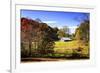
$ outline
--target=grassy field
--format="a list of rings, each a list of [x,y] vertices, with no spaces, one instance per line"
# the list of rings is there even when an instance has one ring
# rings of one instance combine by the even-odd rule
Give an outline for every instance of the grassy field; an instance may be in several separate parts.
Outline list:
[[[73,50],[78,49],[80,46],[82,49],[81,53],[84,54],[89,54],[89,46],[88,46],[84,44],[79,42],[80,41],[74,40],[73,41],[63,42],[64,41],[59,41],[55,42],[55,46],[54,51],[57,53],[73,53]]]
[[[83,59],[81,60],[85,59],[89,59],[89,45],[85,45],[85,44],[81,42],[80,44],[80,42],[76,40],[71,40],[73,41],[62,42],[64,41],[56,41],[55,43],[54,52],[56,53],[50,53],[43,55],[38,55],[40,54],[35,55],[32,57],[25,58],[21,58],[21,61],[25,63],[28,62],[34,62],[49,61],[57,61],[72,60],[79,60]],[[80,52],[77,51],[77,50],[80,46],[82,48]]]

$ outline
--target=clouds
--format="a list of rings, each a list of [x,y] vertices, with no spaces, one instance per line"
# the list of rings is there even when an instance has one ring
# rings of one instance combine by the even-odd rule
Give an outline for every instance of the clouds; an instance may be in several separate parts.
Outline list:
[[[71,35],[73,33],[75,33],[75,31],[78,26],[69,26],[70,31]]]
[[[57,21],[43,21],[43,22],[48,24],[49,26],[54,27],[58,27],[59,29],[59,25]]]
[[[50,24],[54,24],[58,22],[56,21],[42,21],[45,23]]]

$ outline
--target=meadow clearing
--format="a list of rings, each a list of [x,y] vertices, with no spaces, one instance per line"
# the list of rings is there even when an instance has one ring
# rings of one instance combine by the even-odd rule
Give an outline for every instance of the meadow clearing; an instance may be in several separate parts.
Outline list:
[[[81,43],[77,40],[72,40],[74,41],[62,42],[64,41],[59,41],[55,42],[55,46],[54,51],[57,53],[61,53],[72,54],[73,52],[74,51],[79,49],[80,47],[80,51],[79,52],[84,55],[87,56],[89,55],[89,46],[84,44],[81,42]]]

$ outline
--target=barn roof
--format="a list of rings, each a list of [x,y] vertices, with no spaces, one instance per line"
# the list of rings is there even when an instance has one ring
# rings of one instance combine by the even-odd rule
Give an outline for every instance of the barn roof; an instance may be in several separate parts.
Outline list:
[[[62,37],[61,40],[73,40],[67,37]]]

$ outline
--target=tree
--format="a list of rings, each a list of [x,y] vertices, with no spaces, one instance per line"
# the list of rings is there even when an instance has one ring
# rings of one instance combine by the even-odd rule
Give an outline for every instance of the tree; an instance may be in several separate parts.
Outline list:
[[[53,28],[52,28],[45,23],[42,23],[41,21],[41,23],[34,20],[25,18],[21,18],[21,43],[24,45],[21,45],[21,49],[22,49],[24,48],[22,47],[27,48],[24,46],[25,42],[30,43],[28,44],[29,48],[26,49],[29,49],[29,56],[32,56],[33,52],[32,54],[33,51],[32,48],[34,48],[37,53],[40,54],[45,54],[49,52],[53,52],[54,44],[54,37],[52,37],[54,34],[55,33]],[[23,51],[25,51],[24,49]],[[22,52],[21,54],[23,54]]]
[[[81,37],[80,30],[81,29],[77,28],[75,34],[75,39],[80,40],[81,40]]]
[[[41,19],[37,18],[36,17],[35,21],[41,23],[42,23]]]
[[[85,41],[86,42],[90,41],[89,40],[89,33],[90,35],[89,30],[89,21],[88,20],[84,20],[84,23],[83,21],[77,29],[76,28],[75,37],[76,39]]]
[[[48,54],[49,53],[53,53],[54,43],[53,36],[52,38],[53,33],[53,29],[50,28],[52,27],[50,27],[45,23],[41,23],[40,25],[40,29],[39,32],[37,32],[38,37],[37,35],[38,39],[37,44],[37,52],[42,55]]]
[[[36,32],[33,33],[33,29],[34,31],[33,27],[33,23],[36,25],[38,25],[38,23],[30,19],[25,18],[21,18],[21,42],[24,46],[24,43],[29,43],[29,50],[26,52],[29,52],[29,56],[31,56],[32,55],[31,50],[32,52],[32,47],[33,37]],[[22,45],[21,46],[22,48]],[[26,47],[25,46],[25,48],[26,48]],[[28,48],[27,47],[27,49],[28,49]]]
[[[55,41],[59,40],[57,32],[60,30],[56,27],[50,29],[52,30],[50,34],[52,34],[50,36],[52,37],[54,41]]]
[[[65,37],[65,32],[61,30],[60,29],[57,33],[59,38]]]
[[[70,36],[70,32],[68,27],[66,26],[65,26],[61,29],[59,29],[58,33],[57,31],[59,38],[64,37],[69,37]]]
[[[67,34],[71,33],[70,32],[68,26],[64,26],[62,29],[62,31],[63,31]]]
[[[72,33],[70,36],[70,38],[74,40],[75,38],[75,33]]]

